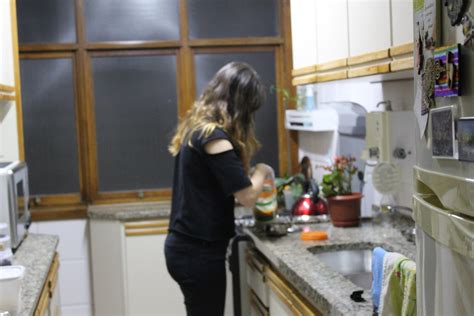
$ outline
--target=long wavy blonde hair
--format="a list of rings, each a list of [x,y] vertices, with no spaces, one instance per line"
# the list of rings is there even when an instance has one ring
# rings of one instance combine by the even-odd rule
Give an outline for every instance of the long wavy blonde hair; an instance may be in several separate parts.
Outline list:
[[[178,125],[177,129],[168,149],[173,156],[177,156],[184,142],[192,148],[192,136],[198,132],[200,137],[207,137],[217,128],[221,128],[229,137],[234,147],[239,151],[244,167],[248,170],[251,158],[261,146],[255,136],[254,125],[255,113],[265,101],[265,92],[264,87],[257,73],[250,65],[240,62],[231,62],[220,69],[209,83],[202,94]]]

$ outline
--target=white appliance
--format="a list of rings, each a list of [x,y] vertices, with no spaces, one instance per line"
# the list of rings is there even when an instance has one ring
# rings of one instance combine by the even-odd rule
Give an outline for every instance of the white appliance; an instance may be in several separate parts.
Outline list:
[[[421,136],[424,132],[421,123],[425,119],[414,112],[419,117],[415,135],[417,154],[416,165],[414,169],[415,185],[415,192],[413,196],[413,214],[416,224],[417,261],[417,315],[473,315],[474,311],[474,162],[463,162],[456,159],[447,159],[433,158],[433,138],[431,113],[425,136]],[[458,97],[436,97],[436,108],[455,104],[461,117],[474,117],[474,47],[462,47],[461,51],[461,79],[462,95]],[[464,42],[464,37],[460,26],[455,27],[451,26],[447,10],[441,1],[425,1],[425,6],[414,10],[415,21],[423,16],[431,19],[435,16],[439,23],[435,38],[436,46],[445,46]],[[415,70],[415,91],[420,91],[423,78]],[[433,50],[422,45],[424,60],[433,57]],[[471,18],[474,17],[474,8],[470,0],[455,2],[472,5],[469,10]],[[438,7],[437,14],[430,13],[430,8],[433,4]],[[420,111],[420,104],[415,104],[414,111]],[[415,60],[419,60],[416,48],[415,50]],[[431,23],[426,19],[425,27]],[[415,98],[416,102],[421,102],[421,98]],[[415,38],[419,36],[415,29]],[[454,1],[448,1],[452,6]],[[447,128],[444,133],[450,133]]]
[[[329,108],[324,108],[310,111],[292,110],[285,110],[285,125],[286,129],[293,130],[305,131],[318,132],[333,131],[337,130],[338,124],[338,115],[333,109]]]
[[[29,194],[28,177],[28,171],[26,163],[18,161],[14,162],[0,162],[0,221],[8,224],[9,228],[9,232],[12,250],[16,250],[26,235],[30,222],[30,213],[28,207]]]
[[[391,198],[394,203],[393,207],[397,207],[412,208],[413,180],[413,167],[416,161],[414,136],[415,130],[413,112],[409,111],[384,111],[382,112],[369,112],[366,117],[366,146],[363,156],[367,159],[379,163],[390,163],[395,165],[398,169],[401,175],[398,187]],[[381,194],[375,192],[372,206],[376,208],[380,207]]]

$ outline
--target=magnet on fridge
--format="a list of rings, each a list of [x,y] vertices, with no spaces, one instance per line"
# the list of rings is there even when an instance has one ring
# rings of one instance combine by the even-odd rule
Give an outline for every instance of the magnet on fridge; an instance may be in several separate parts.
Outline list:
[[[435,83],[436,78],[440,70],[436,66],[436,62],[435,64],[434,58],[428,58],[425,63],[422,78],[421,77],[422,83],[422,115],[428,113],[429,109],[434,107],[435,105],[434,95]]]
[[[457,130],[459,153],[459,160],[464,161],[474,162],[474,117],[465,117],[459,119],[457,123]]]
[[[435,97],[441,97],[460,96],[460,45],[457,44],[452,46],[443,47],[435,49],[434,55],[435,65],[434,71],[436,75],[435,84]]]
[[[458,159],[458,152],[455,129],[455,121],[457,114],[456,107],[455,105],[451,105],[430,110],[431,122],[432,152],[433,158],[442,159]]]

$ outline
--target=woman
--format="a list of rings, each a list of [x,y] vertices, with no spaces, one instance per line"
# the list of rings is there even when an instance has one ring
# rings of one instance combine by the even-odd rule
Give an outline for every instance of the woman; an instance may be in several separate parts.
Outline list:
[[[251,176],[247,176],[251,158],[259,146],[254,134],[254,114],[264,102],[264,88],[255,70],[245,63],[233,62],[226,65],[217,72],[193,107],[180,123],[169,147],[170,152],[175,156],[175,162],[172,207],[168,237],[165,244],[165,252],[167,267],[170,274],[179,285],[184,295],[184,301],[188,315],[222,315],[224,311],[226,286],[225,255],[229,240],[234,234],[234,199],[247,207],[253,207],[259,193],[262,189],[264,179],[272,169],[264,164],[257,164]]]

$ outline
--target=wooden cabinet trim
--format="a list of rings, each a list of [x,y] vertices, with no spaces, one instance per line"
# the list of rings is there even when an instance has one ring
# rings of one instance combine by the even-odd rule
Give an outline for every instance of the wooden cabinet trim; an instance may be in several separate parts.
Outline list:
[[[274,287],[278,289],[287,300],[289,298],[291,304],[298,312],[298,314],[305,315],[322,315],[317,309],[310,305],[310,303],[305,301],[297,291],[292,289],[283,278],[279,276],[276,272],[270,268],[265,271],[268,280],[269,280],[268,284],[273,288]],[[278,294],[277,290],[274,292]]]
[[[346,58],[341,58],[343,59],[339,59],[323,63],[318,66],[318,70],[321,71],[330,70],[345,67],[348,65],[348,59]]]
[[[58,278],[59,262],[59,254],[56,252],[54,255],[49,271],[42,289],[34,314],[36,316],[41,316],[45,315],[48,308],[49,302],[53,295],[55,287],[56,287]]]
[[[167,227],[165,228],[152,228],[132,229],[125,229],[125,234],[127,237],[136,236],[158,235],[164,235],[168,233],[168,229]]]
[[[392,61],[390,65],[390,70],[391,72],[400,71],[404,70],[413,69],[414,65],[414,58],[412,57],[407,57],[409,58],[397,59]]]
[[[14,101],[16,100],[16,96],[14,95],[12,95],[0,93],[0,101]]]
[[[390,63],[382,63],[384,64],[370,65],[372,66],[359,67],[351,69],[349,69],[348,74],[348,78],[352,78],[365,76],[377,74],[381,74],[390,72]]]
[[[367,53],[356,56],[350,57],[348,58],[347,62],[349,66],[354,65],[356,65],[388,58],[390,57],[389,52],[389,48],[381,50]]]
[[[396,56],[413,53],[414,45],[414,43],[413,42],[409,42],[404,44],[392,47],[389,50],[390,56]]]
[[[158,220],[146,221],[126,222],[125,225],[125,229],[132,229],[151,228],[160,228],[164,227],[167,228],[169,224],[169,220],[165,219],[167,220]]]
[[[5,92],[10,93],[15,92],[15,88],[14,86],[4,85],[5,84],[0,84],[0,92]]]
[[[261,316],[270,316],[268,309],[260,300],[253,290],[250,289],[250,305],[255,307],[255,309],[257,309]]]
[[[372,75],[411,69],[413,68],[413,57],[411,56],[404,58],[392,58],[394,57],[409,54],[413,52],[413,42],[400,45],[389,48],[352,57],[340,59],[323,63],[292,70],[292,85],[294,86],[318,83]],[[329,72],[327,70],[339,69]]]
[[[320,70],[320,65],[316,64],[316,65],[309,66],[301,68],[293,69],[292,72],[292,76],[295,77],[313,73],[314,72],[316,72]]]

